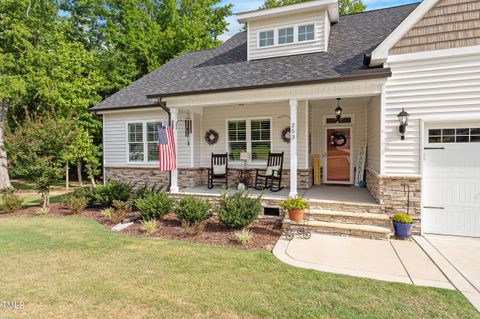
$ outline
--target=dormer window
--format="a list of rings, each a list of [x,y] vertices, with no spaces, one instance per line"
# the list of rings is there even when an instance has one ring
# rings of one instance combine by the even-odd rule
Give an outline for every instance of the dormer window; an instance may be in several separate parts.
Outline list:
[[[304,25],[298,26],[298,41],[300,42],[307,41],[311,41],[315,39],[315,32],[314,34],[315,25],[313,24],[307,24],[309,25]]]
[[[278,30],[278,44],[286,44],[293,43],[294,41],[294,28],[292,27],[288,27],[286,28],[282,28]]]
[[[274,32],[273,30],[269,30],[267,31],[263,31],[259,33],[259,46],[262,47],[273,46],[274,44]]]

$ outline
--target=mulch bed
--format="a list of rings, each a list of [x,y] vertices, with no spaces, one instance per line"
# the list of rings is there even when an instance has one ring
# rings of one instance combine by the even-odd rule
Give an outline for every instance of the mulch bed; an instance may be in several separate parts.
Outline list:
[[[278,240],[282,233],[281,225],[281,220],[271,219],[259,219],[253,222],[248,228],[252,231],[253,239],[249,244],[243,245],[239,244],[235,239],[235,231],[228,228],[220,222],[216,216],[212,216],[207,222],[203,233],[196,236],[189,236],[181,226],[181,224],[173,214],[169,214],[158,222],[157,231],[150,237],[171,240],[179,240],[197,243],[246,249],[267,250],[271,251]],[[100,214],[100,209],[96,208],[89,208],[75,215],[94,220],[103,225],[107,228],[111,229],[115,224]],[[71,216],[72,214],[64,204],[52,204],[48,216]],[[141,225],[139,221],[135,221],[134,224],[120,233],[137,237],[146,237],[141,230]],[[0,214],[0,217],[17,216],[36,216],[35,212],[39,207],[29,207],[12,214]],[[139,215],[133,211],[127,218],[133,218]]]

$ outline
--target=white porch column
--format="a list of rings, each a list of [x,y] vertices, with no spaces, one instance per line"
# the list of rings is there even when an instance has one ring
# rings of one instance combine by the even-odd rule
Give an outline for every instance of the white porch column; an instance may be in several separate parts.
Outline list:
[[[171,184],[170,191],[173,192],[177,192],[179,191],[178,182],[178,159],[177,161],[178,153],[178,138],[177,129],[178,113],[178,109],[176,108],[171,108],[170,110],[172,123],[171,124],[174,130],[174,137],[175,151],[177,156],[175,158],[176,162],[176,169],[171,171]]]
[[[290,137],[290,190],[289,197],[295,197],[298,195],[297,188],[297,118],[298,100],[294,99],[289,100],[290,108],[290,130],[291,128]]]

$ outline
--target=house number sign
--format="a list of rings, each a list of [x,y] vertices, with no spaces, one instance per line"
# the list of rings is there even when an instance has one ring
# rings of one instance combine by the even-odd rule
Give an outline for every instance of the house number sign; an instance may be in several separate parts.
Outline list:
[[[292,123],[291,126],[290,139],[293,140],[291,141],[296,140],[296,127],[295,123]]]

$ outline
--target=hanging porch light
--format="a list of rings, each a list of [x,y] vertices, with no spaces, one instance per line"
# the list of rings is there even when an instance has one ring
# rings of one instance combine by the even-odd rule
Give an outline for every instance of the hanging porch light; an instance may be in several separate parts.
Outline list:
[[[337,98],[336,101],[337,99],[337,108],[335,109],[335,113],[337,121],[337,123],[340,123],[341,121],[343,110],[340,106],[340,102],[341,98]]]

